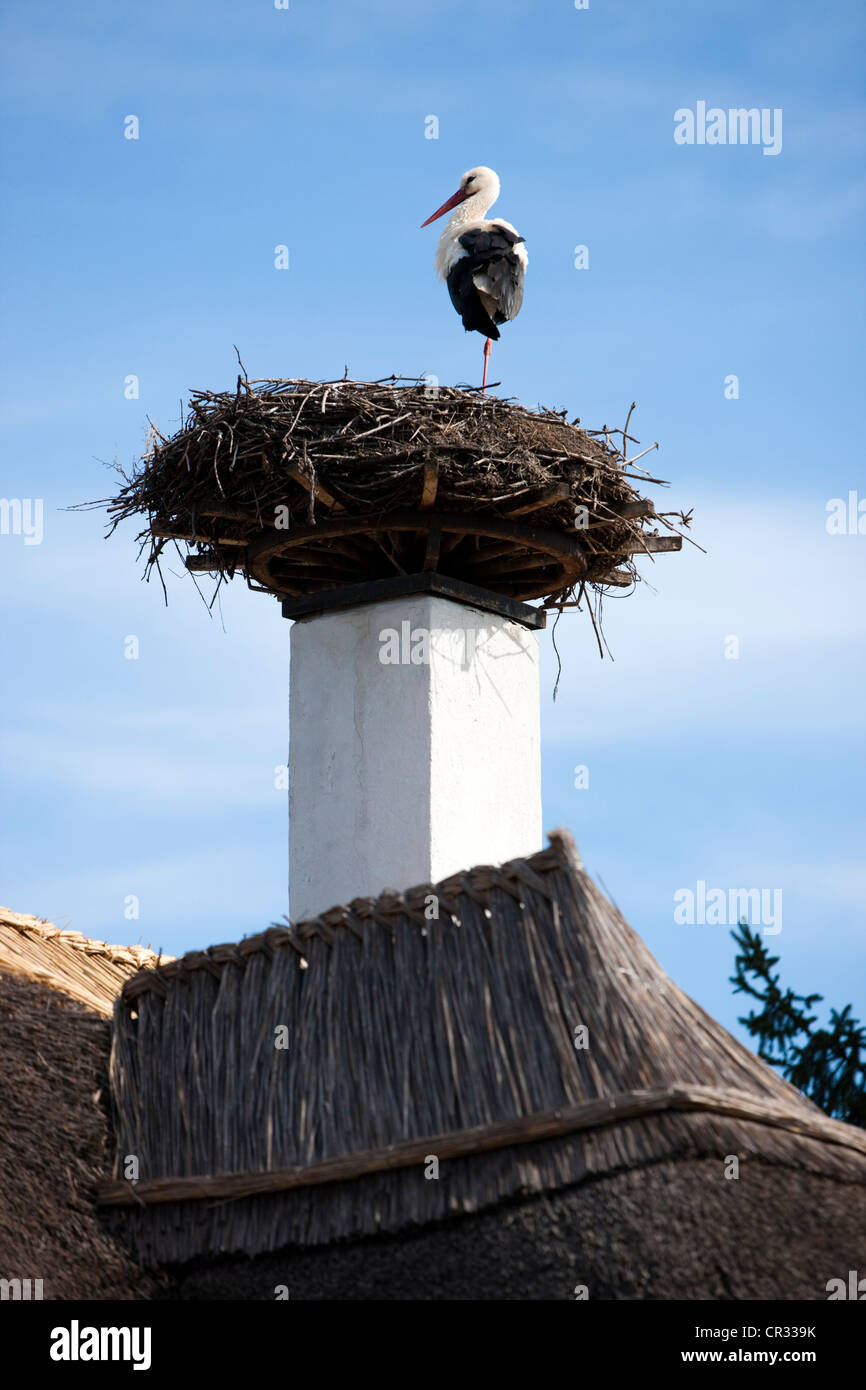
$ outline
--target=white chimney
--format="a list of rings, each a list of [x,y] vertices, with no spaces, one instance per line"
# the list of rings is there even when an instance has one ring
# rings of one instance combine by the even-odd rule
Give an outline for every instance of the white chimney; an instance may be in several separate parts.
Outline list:
[[[387,580],[285,601],[282,612],[294,620],[291,636],[290,733],[290,917],[296,922],[354,898],[436,881],[464,868],[533,854],[542,844],[540,777],[538,639],[533,629],[544,626],[544,612],[434,573]]]

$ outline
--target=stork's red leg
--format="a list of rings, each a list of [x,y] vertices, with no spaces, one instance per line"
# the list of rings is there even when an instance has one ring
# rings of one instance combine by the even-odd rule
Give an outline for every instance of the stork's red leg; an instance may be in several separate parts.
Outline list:
[[[487,338],[485,342],[484,353],[482,390],[482,394],[486,394],[486,383],[487,379],[488,363],[491,351],[491,339]]]

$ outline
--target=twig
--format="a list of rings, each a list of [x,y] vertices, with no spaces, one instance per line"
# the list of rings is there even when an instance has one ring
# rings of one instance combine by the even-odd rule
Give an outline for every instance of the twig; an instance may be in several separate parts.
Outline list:
[[[632,465],[648,453],[658,448],[658,441],[642,451],[641,453],[631,458],[626,458],[624,461],[627,466],[631,466]]]
[[[243,372],[244,382],[248,384],[248,372],[241,358],[237,345],[233,345],[241,371]]]

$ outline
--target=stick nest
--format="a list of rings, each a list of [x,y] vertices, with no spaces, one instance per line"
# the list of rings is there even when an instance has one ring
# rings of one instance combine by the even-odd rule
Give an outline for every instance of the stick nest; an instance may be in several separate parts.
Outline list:
[[[113,498],[105,500],[113,528],[134,514],[148,519],[139,536],[148,569],[157,568],[167,544],[180,545],[188,571],[212,571],[221,581],[241,572],[251,586],[285,598],[430,569],[520,600],[542,599],[546,607],[574,606],[613,587],[630,588],[638,579],[634,556],[681,548],[680,533],[671,517],[688,526],[684,513],[658,513],[636,485],[663,483],[635,465],[637,442],[628,432],[632,410],[623,428],[587,431],[552,409],[533,410],[476,391],[432,385],[424,379],[389,378],[378,382],[239,379],[235,392],[193,391],[181,429],[168,439],[152,426],[151,446]]]

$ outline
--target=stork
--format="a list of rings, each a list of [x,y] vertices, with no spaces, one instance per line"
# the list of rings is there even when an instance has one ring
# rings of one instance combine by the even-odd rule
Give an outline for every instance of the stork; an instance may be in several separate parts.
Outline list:
[[[486,213],[499,197],[500,183],[497,173],[485,166],[478,166],[463,174],[458,190],[421,225],[425,227],[450,210],[455,209],[439,240],[435,260],[436,272],[447,285],[453,305],[460,315],[466,331],[477,331],[485,335],[482,394],[486,392],[487,372],[492,340],[499,340],[498,325],[515,318],[522,304],[524,276],[528,261],[524,240],[511,224],[502,219],[485,220]]]

